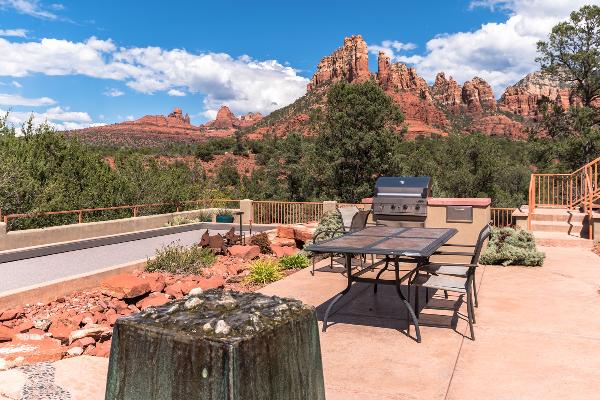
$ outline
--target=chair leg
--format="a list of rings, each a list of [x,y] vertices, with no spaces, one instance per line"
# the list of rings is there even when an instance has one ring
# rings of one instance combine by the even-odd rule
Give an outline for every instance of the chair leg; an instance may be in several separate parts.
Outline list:
[[[466,291],[467,301],[467,313],[469,325],[470,330],[471,340],[475,341],[474,328],[473,326],[474,322],[474,317],[472,300],[471,295],[472,297],[471,291],[469,287],[468,286]]]
[[[477,307],[478,307],[478,300],[477,289],[475,279],[475,271],[473,274],[472,281],[472,285],[474,297],[474,306]]]
[[[419,307],[419,288],[421,287],[416,285],[415,288],[415,309],[414,309],[417,320],[419,317],[420,312]]]
[[[315,260],[316,256],[314,255],[313,254],[312,261],[312,271],[311,273],[313,277],[315,273]]]
[[[448,299],[448,294],[447,290],[444,290],[444,293],[445,299]]]

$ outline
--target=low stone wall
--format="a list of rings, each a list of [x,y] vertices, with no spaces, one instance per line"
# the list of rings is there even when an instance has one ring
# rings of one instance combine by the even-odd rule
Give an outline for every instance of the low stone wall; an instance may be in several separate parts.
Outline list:
[[[10,250],[79,240],[142,231],[164,227],[169,222],[178,216],[185,217],[191,219],[198,217],[204,213],[217,211],[219,209],[204,209],[172,213],[137,217],[114,220],[67,225],[7,232],[5,223],[0,223],[0,251]],[[238,222],[237,215],[234,222]]]

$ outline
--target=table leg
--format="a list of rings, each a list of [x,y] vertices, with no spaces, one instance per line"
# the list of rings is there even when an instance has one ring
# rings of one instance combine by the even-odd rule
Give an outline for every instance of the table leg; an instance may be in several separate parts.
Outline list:
[[[421,337],[419,325],[414,311],[410,303],[403,294],[401,290],[400,272],[399,268],[400,268],[398,259],[396,256],[394,260],[395,272],[396,288],[397,292],[408,312],[412,320],[415,327],[417,342],[420,343],[421,341]],[[410,281],[408,283],[410,286]]]
[[[379,271],[376,277],[374,285],[374,293],[377,293],[378,285],[379,280],[381,275],[388,269],[389,261],[388,257],[386,255],[386,258],[385,267]]]
[[[345,295],[350,291],[352,283],[352,274],[351,276],[352,268],[351,264],[352,258],[352,254],[346,254],[345,259],[347,270],[347,280],[348,278],[347,286],[344,290],[335,296],[330,303],[327,308],[323,320],[323,327],[321,331],[326,332],[329,314],[334,304]]]

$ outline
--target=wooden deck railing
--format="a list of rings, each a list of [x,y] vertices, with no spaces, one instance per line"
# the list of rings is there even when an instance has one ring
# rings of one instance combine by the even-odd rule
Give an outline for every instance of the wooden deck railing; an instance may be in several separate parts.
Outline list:
[[[491,207],[491,215],[492,225],[499,228],[506,227],[510,227],[514,226],[513,213],[516,208],[505,208]]]
[[[581,207],[589,215],[590,221],[593,214],[594,202],[600,198],[600,178],[599,173],[600,157],[569,174],[532,174],[530,179],[529,194],[529,220],[528,218],[529,229],[531,229],[531,215],[535,212],[535,208],[560,208],[573,209]],[[592,233],[592,223],[589,224],[590,234],[590,238]]]
[[[296,202],[274,201],[252,201],[253,211],[253,222],[259,224],[293,224],[317,221],[321,219],[323,212],[323,202]]]
[[[170,207],[176,212],[184,210],[190,205],[195,205],[202,208],[239,208],[239,200],[223,199],[204,199],[202,200],[195,200],[166,203],[153,203],[147,204],[125,205],[106,207],[90,208],[71,210],[40,212],[3,214],[0,210],[0,219],[8,226],[9,222],[19,219],[31,219],[40,218],[63,215],[72,215],[77,217],[77,223],[84,223],[86,214],[97,213],[111,211],[118,211],[129,210],[131,217],[139,217],[141,212],[144,215],[151,215],[164,212],[164,208]],[[96,217],[94,221],[116,219],[114,218],[108,218]],[[159,212],[148,212],[149,209],[159,209]]]

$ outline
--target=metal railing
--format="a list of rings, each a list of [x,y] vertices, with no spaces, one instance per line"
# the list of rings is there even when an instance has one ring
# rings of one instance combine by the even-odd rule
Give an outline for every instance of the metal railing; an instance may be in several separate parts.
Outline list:
[[[505,208],[491,207],[491,215],[492,225],[499,228],[506,227],[511,227],[515,225],[513,217],[513,213],[516,208]]]
[[[600,186],[599,171],[600,157],[599,157],[570,174],[532,174],[530,179],[529,194],[529,212],[528,225],[530,230],[532,221],[531,215],[535,212],[535,208],[561,208],[572,209],[580,207],[587,213],[591,222],[593,214],[594,202],[600,198]],[[589,224],[590,236],[592,238],[592,223]]]
[[[296,202],[274,201],[252,201],[253,211],[253,222],[259,224],[292,224],[305,223],[319,221],[323,214],[323,202]]]
[[[76,222],[71,223],[85,223],[85,216],[94,213],[122,211],[129,210],[129,217],[134,217],[159,214],[164,213],[165,208],[172,208],[173,211],[178,212],[185,210],[191,205],[202,208],[239,208],[239,200],[223,199],[204,199],[202,200],[194,200],[166,203],[156,203],[129,205],[124,205],[107,207],[89,208],[73,210],[52,211],[44,212],[21,213],[3,214],[0,209],[0,218],[9,228],[9,222],[20,219],[34,219],[45,218],[55,216],[65,216],[72,215],[76,217]],[[113,218],[104,218],[101,216],[96,216],[93,221],[103,221],[127,217],[119,213],[117,217]],[[147,211],[150,209],[158,209],[158,212]]]

